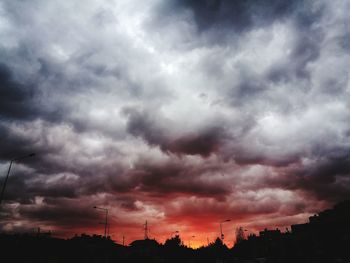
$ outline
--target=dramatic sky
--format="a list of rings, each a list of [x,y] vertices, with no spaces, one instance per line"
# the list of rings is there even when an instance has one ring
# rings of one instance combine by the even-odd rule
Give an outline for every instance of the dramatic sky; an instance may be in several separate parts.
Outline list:
[[[12,168],[0,214],[0,230],[9,232],[30,231],[37,227],[53,231],[57,236],[68,237],[78,233],[102,233],[103,212],[93,209],[95,205],[108,208],[112,238],[120,242],[123,233],[127,242],[143,237],[142,224],[148,219],[151,236],[162,242],[177,229],[186,242],[194,234],[196,246],[219,236],[219,221],[232,219],[223,225],[227,244],[232,245],[236,226],[242,226],[252,233],[267,227],[284,229],[291,224],[305,222],[310,215],[350,197],[350,2],[346,0],[287,1],[283,0],[103,0],[66,1],[56,0],[0,0],[0,170],[2,183],[12,158],[33,152],[37,155],[16,163]]]

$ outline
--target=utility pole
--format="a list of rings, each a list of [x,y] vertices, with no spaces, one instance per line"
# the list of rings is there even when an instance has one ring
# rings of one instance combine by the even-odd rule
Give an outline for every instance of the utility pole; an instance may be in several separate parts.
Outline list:
[[[221,238],[222,242],[224,239],[224,235],[222,231],[222,222],[220,222],[220,228]]]
[[[222,223],[232,221],[229,219],[225,220],[220,222],[220,229],[222,244],[224,240],[224,235],[222,229]]]
[[[107,238],[107,234],[108,218],[108,209],[95,206],[92,208],[96,209],[101,210],[105,212],[105,216],[104,229],[104,237]]]
[[[123,240],[122,243],[124,247],[125,244],[125,236],[123,234]]]
[[[107,237],[107,232],[108,220],[107,222],[108,214],[108,209],[106,209],[105,222],[105,237]]]
[[[144,225],[144,238],[145,240],[149,239],[148,232],[149,234],[149,231],[148,226],[147,219]]]

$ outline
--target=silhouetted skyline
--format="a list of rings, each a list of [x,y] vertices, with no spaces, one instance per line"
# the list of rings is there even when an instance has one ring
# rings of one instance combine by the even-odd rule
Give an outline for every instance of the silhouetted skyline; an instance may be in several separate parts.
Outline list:
[[[345,201],[337,204],[334,208],[323,211],[309,218],[309,222],[291,226],[291,230],[283,233],[278,229],[263,229],[258,235],[250,234],[246,237],[242,227],[237,228],[236,235],[237,242],[233,248],[228,248],[223,242],[221,237],[217,237],[215,241],[193,250],[190,243],[186,246],[185,242],[177,232],[162,244],[155,239],[150,239],[145,231],[145,237],[141,240],[135,240],[127,246],[116,243],[107,236],[81,234],[65,240],[51,237],[51,233],[38,232],[33,234],[0,234],[0,244],[3,250],[2,258],[11,259],[11,262],[39,262],[88,262],[128,262],[132,263],[141,261],[154,263],[161,262],[169,263],[174,262],[212,263],[216,262],[237,263],[251,262],[256,263],[278,263],[282,262],[291,263],[298,262],[302,263],[311,262],[325,263],[334,262],[349,262],[350,256],[348,249],[348,243],[350,236],[350,201]]]
[[[200,246],[212,242],[221,235],[220,222],[231,219],[222,226],[225,244],[233,245],[236,228],[242,226],[245,234],[256,233],[265,228],[283,230],[291,225],[307,221],[311,215],[350,197],[350,92],[349,72],[350,65],[349,0],[286,1],[282,0],[202,0],[160,0],[44,1],[1,0],[0,9],[0,185],[4,182],[11,159],[35,152],[36,156],[13,163],[0,209],[0,230],[9,233],[30,231],[39,227],[65,239],[77,233],[102,234],[108,233],[120,242],[125,235],[126,243],[144,236],[143,225],[147,219],[150,237],[164,242],[177,230],[186,242]],[[103,211],[97,211],[94,206],[108,209],[108,221]]]

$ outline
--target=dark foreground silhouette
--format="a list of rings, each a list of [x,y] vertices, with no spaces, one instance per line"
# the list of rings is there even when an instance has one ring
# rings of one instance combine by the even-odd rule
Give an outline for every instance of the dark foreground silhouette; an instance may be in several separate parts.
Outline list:
[[[203,262],[222,263],[226,262],[241,263],[255,262],[260,263],[301,263],[350,263],[350,200],[338,204],[333,209],[327,210],[309,218],[309,223],[290,226],[292,230],[282,233],[278,229],[261,231],[259,236],[251,235],[246,239],[241,234],[236,245],[231,249],[227,248],[218,237],[213,244],[194,250],[185,246],[178,235],[168,239],[163,245],[152,239],[138,240],[134,241],[128,246],[123,246],[115,243],[110,239],[97,236],[81,235],[67,240],[54,238],[48,233],[26,234],[0,234],[0,262],[19,262],[23,263],[28,262],[68,263],[73,262],[99,263],[138,262],[154,263],[163,262],[190,262],[194,263]]]

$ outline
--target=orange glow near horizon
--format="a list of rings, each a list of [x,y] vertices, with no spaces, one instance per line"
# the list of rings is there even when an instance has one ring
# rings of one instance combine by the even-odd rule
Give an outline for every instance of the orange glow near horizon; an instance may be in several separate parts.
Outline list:
[[[215,242],[216,238],[220,238],[220,234],[219,223],[216,230],[210,231],[205,227],[202,227],[198,225],[192,227],[197,231],[191,231],[187,229],[178,232],[180,238],[185,246],[195,249],[202,247]],[[128,245],[135,240],[140,240],[144,239],[144,233],[142,228],[142,224],[136,226],[120,227],[114,227],[110,228],[110,238],[119,244],[123,244],[123,235],[125,244]],[[83,233],[90,235],[104,235],[104,229],[103,225],[99,225],[93,228],[80,228],[63,231],[57,229],[57,231],[53,231],[54,236],[65,238],[72,238],[75,234],[79,235]],[[169,239],[175,235],[175,231],[167,231],[169,226],[150,224],[150,229],[149,238],[154,239],[163,245],[167,239]],[[236,222],[232,223],[227,222],[223,226],[224,242],[229,248],[234,246],[235,242],[235,232],[236,228],[242,225]],[[259,231],[264,229],[252,229],[248,230],[243,227],[246,231],[245,233],[246,237],[250,234],[258,234]],[[272,226],[268,229],[275,229],[276,227]]]

